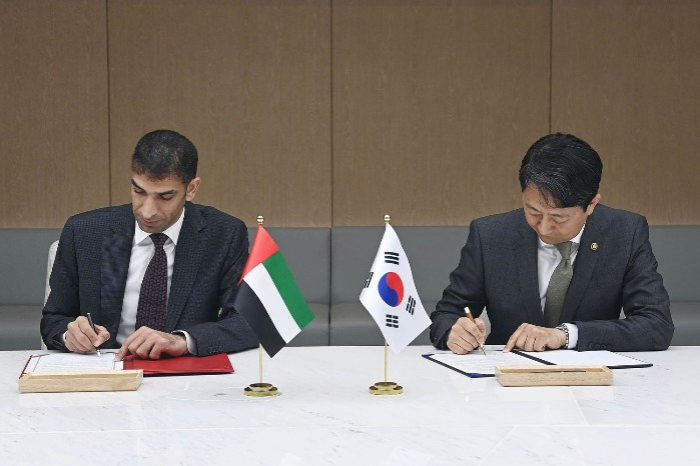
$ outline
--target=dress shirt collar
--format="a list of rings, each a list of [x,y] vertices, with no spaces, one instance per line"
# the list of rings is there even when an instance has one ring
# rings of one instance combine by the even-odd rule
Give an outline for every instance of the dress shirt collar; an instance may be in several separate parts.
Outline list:
[[[181,215],[177,221],[163,232],[176,246],[183,223],[185,214],[185,208],[183,208]],[[141,242],[150,237],[150,233],[145,232],[141,230],[137,222],[135,221],[136,225],[134,237],[134,245],[140,244]]]
[[[582,235],[586,225],[584,224],[579,232],[575,237],[570,240],[573,244],[572,245],[572,251],[576,250],[581,240]],[[541,240],[538,235],[538,246],[541,250],[542,248],[546,249],[550,249],[554,250],[557,248],[553,245],[548,244]]]

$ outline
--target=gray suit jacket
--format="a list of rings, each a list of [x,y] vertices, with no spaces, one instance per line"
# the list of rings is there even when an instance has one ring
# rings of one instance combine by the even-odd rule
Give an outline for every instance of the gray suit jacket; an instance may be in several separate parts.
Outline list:
[[[599,204],[588,218],[574,265],[574,273],[561,314],[561,322],[577,324],[579,332],[577,350],[643,351],[667,349],[670,344],[674,329],[670,311],[669,297],[664,287],[649,240],[648,225],[645,218],[637,214],[610,208]],[[539,296],[537,250],[537,235],[527,223],[522,208],[507,213],[481,218],[472,222],[467,242],[462,250],[459,266],[450,274],[450,283],[432,315],[431,340],[437,348],[444,349],[451,327],[464,313],[463,308],[467,305],[476,317],[486,308],[491,325],[491,332],[486,340],[486,344],[504,344],[521,323],[545,326]],[[621,308],[627,318],[619,319]]]
[[[165,331],[185,330],[196,340],[197,355],[238,351],[254,347],[258,342],[251,329],[233,307],[237,286],[248,255],[247,229],[243,222],[216,209],[188,202],[177,246],[168,302]],[[41,334],[48,348],[67,351],[61,337],[68,324],[79,316],[91,312],[95,322],[106,327],[112,338],[104,344],[103,348],[119,348],[115,339],[119,325],[134,233],[135,221],[130,205],[121,205],[79,214],[69,218],[62,232],[50,280],[51,292],[44,307],[41,323]]]

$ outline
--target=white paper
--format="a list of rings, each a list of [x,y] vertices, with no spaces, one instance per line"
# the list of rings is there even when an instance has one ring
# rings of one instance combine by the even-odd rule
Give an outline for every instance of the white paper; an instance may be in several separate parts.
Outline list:
[[[514,366],[533,365],[540,366],[544,364],[513,353],[504,353],[499,350],[492,350],[486,349],[486,356],[479,351],[473,351],[465,355],[459,355],[452,353],[438,353],[434,354],[429,358],[445,364],[465,373],[484,375],[495,375],[495,370],[496,366]]]
[[[531,352],[519,351],[521,352],[557,365],[604,365],[609,367],[626,366],[633,366],[647,363],[643,361],[606,350],[598,351],[580,351],[564,349],[565,350],[558,350],[539,352]]]
[[[103,352],[100,357],[95,353],[88,354],[64,353],[54,353],[37,356],[32,356],[29,364],[25,370],[26,373],[33,372],[58,372],[81,371],[94,371],[119,370],[123,367],[121,362],[115,362],[116,353],[111,353]]]

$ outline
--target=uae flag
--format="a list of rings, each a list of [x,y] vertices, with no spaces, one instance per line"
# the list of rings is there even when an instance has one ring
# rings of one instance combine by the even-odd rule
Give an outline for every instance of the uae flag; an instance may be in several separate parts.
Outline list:
[[[277,245],[264,228],[259,224],[256,235],[249,257],[242,275],[234,306],[252,328],[268,355],[272,357],[298,334],[314,317],[297,286],[295,281]]]

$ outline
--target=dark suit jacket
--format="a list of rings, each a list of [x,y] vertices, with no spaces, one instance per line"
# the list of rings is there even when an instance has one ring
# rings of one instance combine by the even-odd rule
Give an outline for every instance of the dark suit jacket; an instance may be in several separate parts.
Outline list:
[[[248,255],[247,229],[243,222],[216,209],[187,202],[177,246],[168,302],[165,331],[185,330],[196,340],[197,355],[238,351],[254,347],[258,342],[251,329],[233,307],[237,286]],[[103,348],[119,348],[116,340],[130,259],[135,226],[131,205],[121,205],[79,214],[69,218],[62,232],[50,280],[51,293],[43,310],[41,333],[48,348],[67,351],[61,337],[70,322],[79,316],[91,312],[95,323],[105,326],[112,335]]]
[[[645,351],[666,349],[670,344],[674,329],[670,313],[669,297],[664,287],[649,240],[648,225],[645,218],[636,214],[607,207],[599,204],[588,218],[574,265],[574,272],[561,314],[561,322],[577,324],[579,330],[577,350]],[[504,344],[521,323],[544,326],[538,283],[537,234],[527,223],[522,209],[483,218],[472,221],[467,242],[462,250],[459,266],[450,274],[450,283],[432,315],[431,340],[437,348],[444,349],[451,327],[464,313],[463,308],[467,305],[476,317],[486,308],[491,325],[491,332],[486,340],[486,344]],[[619,319],[621,308],[627,318]]]

